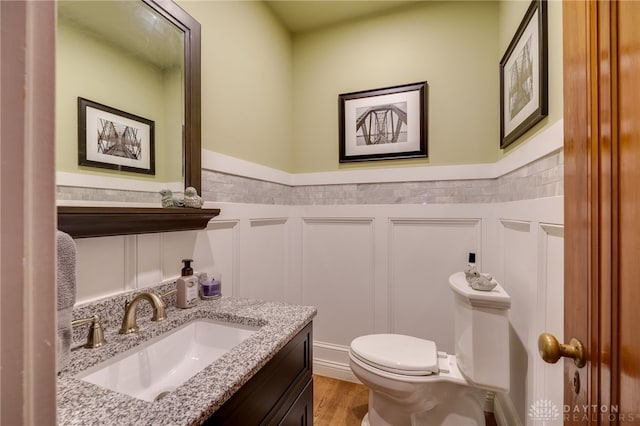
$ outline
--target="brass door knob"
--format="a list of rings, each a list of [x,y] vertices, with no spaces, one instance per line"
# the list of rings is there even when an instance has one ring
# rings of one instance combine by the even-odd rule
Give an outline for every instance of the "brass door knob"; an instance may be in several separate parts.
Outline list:
[[[567,345],[559,343],[554,335],[547,333],[541,333],[538,339],[538,346],[539,352],[543,360],[548,363],[555,363],[562,357],[567,357],[573,359],[576,366],[579,368],[583,367],[586,363],[586,352],[583,344],[578,339],[574,338],[571,339],[569,344]]]

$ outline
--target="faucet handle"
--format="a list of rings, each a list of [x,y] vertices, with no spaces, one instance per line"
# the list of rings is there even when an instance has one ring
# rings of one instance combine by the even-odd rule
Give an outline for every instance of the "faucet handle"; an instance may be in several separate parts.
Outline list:
[[[170,297],[177,294],[177,289],[173,289],[166,292],[167,293],[162,293],[160,296],[162,299]]]
[[[97,348],[103,346],[106,342],[104,336],[104,332],[98,315],[94,315],[94,316],[76,320],[72,321],[71,324],[72,327],[86,324],[91,323],[88,333],[87,337],[87,341],[84,346],[86,348]]]

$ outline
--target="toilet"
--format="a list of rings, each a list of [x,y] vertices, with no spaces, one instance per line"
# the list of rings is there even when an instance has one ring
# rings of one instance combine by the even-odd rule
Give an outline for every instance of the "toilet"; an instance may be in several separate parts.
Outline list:
[[[449,286],[454,295],[455,354],[438,351],[436,342],[405,335],[391,334],[376,334],[357,337],[351,342],[349,356],[351,370],[358,379],[369,388],[368,412],[362,420],[362,426],[417,426],[446,425],[459,426],[484,424],[483,402],[488,392],[507,392],[509,388],[509,330],[508,313],[511,304],[510,297],[498,283],[490,292],[471,289],[462,271],[449,276]]]

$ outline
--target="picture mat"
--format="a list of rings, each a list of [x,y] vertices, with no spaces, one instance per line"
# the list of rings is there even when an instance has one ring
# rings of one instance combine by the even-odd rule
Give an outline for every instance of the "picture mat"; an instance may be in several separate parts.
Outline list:
[[[406,92],[349,100],[345,101],[344,113],[345,129],[345,152],[346,156],[380,154],[397,153],[420,150],[420,117],[421,113],[420,90]],[[357,139],[356,124],[357,118],[356,111],[358,108],[399,103],[407,102],[407,142],[388,143],[372,145],[357,145]]]
[[[92,161],[144,169],[150,169],[150,161],[151,157],[150,148],[150,126],[144,123],[98,109],[86,105],[86,159]],[[141,141],[141,160],[132,159],[101,153],[98,152],[98,126],[99,118],[138,129],[138,136]]]
[[[509,59],[505,62],[504,69],[504,89],[505,93],[503,98],[504,130],[504,135],[509,135],[515,128],[540,107],[539,89],[540,83],[539,79],[540,73],[539,43],[538,26],[538,15],[537,13],[532,16],[530,21],[515,47]],[[511,86],[511,74],[508,72],[518,58],[524,46],[530,38],[531,40],[531,50],[533,58],[533,84],[532,99],[511,119],[510,115],[509,94],[509,89]]]

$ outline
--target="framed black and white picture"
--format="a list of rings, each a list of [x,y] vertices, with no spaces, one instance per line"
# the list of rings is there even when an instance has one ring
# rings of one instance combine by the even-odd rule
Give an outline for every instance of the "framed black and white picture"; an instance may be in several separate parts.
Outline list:
[[[79,165],[155,175],[154,121],[82,98],[78,96],[78,157]]]
[[[379,89],[356,92],[339,95],[339,159],[340,163],[374,160],[427,157],[427,82],[415,83]]]
[[[533,0],[500,62],[500,147],[505,148],[516,140],[548,114],[548,64],[547,7],[546,0]]]

